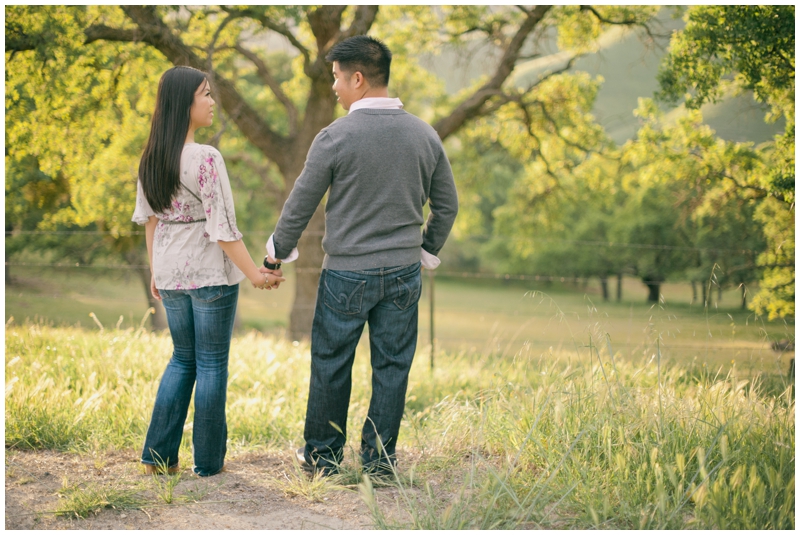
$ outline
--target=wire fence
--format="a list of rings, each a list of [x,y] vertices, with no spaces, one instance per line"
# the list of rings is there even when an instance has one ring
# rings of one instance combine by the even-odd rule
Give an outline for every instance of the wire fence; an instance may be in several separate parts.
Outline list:
[[[516,281],[551,283],[587,284],[589,280],[599,277],[578,276],[571,274],[492,273],[476,271],[454,270],[444,270],[440,268],[434,271],[429,270],[427,276],[428,280],[424,292],[428,294],[429,314],[428,334],[431,345],[431,366],[433,368],[437,342],[455,341],[480,343],[487,341],[483,338],[471,337],[463,338],[437,337],[436,328],[437,307],[441,306],[435,299],[435,279],[441,277],[456,279]],[[59,262],[40,262],[6,261],[5,266],[11,267],[100,271],[138,271],[150,269],[148,264],[142,264]],[[712,248],[687,247],[633,243],[621,243],[594,241],[539,239],[537,241],[555,244],[584,247],[593,247],[602,246],[637,249],[669,249],[691,251],[706,251],[748,253],[753,251]],[[63,231],[7,231],[5,236],[60,236],[83,235],[88,237],[97,236],[116,236],[109,231],[73,230]],[[294,273],[321,273],[321,267],[295,267]],[[266,239],[272,233],[263,231],[244,231],[245,236],[262,236]],[[617,300],[621,297],[620,288],[622,277],[615,274],[608,278],[617,279]],[[461,236],[462,239],[486,240],[488,236]],[[745,346],[727,346],[719,346],[725,349],[745,349]],[[324,232],[305,232],[310,236],[323,236]],[[654,283],[663,284],[665,281],[651,281],[641,280],[643,284]],[[304,305],[296,304],[294,308],[313,308],[313,305]],[[127,235],[144,235],[143,231],[133,231]],[[710,292],[703,291],[704,297],[710,300]],[[605,292],[607,297],[611,288],[606,287]],[[503,310],[494,312],[502,315]],[[686,283],[691,281],[670,281]],[[544,343],[558,343],[554,340]],[[487,309],[486,313],[493,313]]]
[[[459,271],[438,269],[436,275],[454,278],[482,279],[574,283],[583,283],[590,279],[602,278],[595,275],[587,276],[579,276],[572,273],[559,274],[547,273],[534,274],[502,273],[479,271]],[[595,247],[602,246],[618,248],[662,250],[679,250],[701,252],[716,252],[746,254],[756,254],[752,250],[744,249],[704,248],[685,246],[660,245],[637,243],[622,243],[602,241],[560,240],[545,238],[535,238],[536,242],[584,247]],[[139,270],[147,268],[147,265],[135,264],[70,263],[36,263],[7,261],[5,266],[32,267],[71,268],[103,269],[110,270]],[[6,231],[6,236],[28,235],[49,236],[85,235],[90,236],[117,236],[110,231],[74,230],[52,231],[27,231]],[[314,267],[295,268],[295,273],[320,273],[322,268]],[[259,236],[268,237],[272,232],[250,230],[242,232],[246,236]],[[467,235],[459,238],[463,240],[485,240],[491,237],[484,235]],[[325,236],[323,231],[307,231],[303,235],[318,237]],[[642,280],[642,284],[663,284],[665,280]],[[144,235],[144,231],[133,231],[125,235]],[[693,283],[698,281],[684,280],[679,282]],[[610,279],[618,274],[609,274]],[[501,235],[497,237],[509,237]]]
[[[584,247],[604,247],[628,249],[664,250],[745,254],[757,254],[758,251],[747,249],[684,246],[637,243],[625,243],[609,241],[577,240],[570,240],[535,237],[530,240],[539,243],[557,244]],[[108,231],[72,230],[60,231],[40,231],[21,230],[17,231],[5,231],[6,236],[31,235],[79,235],[125,237],[130,236],[144,236],[145,231],[132,231],[123,233]],[[467,241],[472,240],[485,241],[494,238],[512,239],[516,237],[500,234],[491,236],[487,235],[462,235],[453,238]],[[271,231],[251,230],[240,230],[244,236],[258,236],[269,237],[272,233]],[[313,237],[324,237],[324,231],[306,231],[303,235]]]
[[[556,282],[581,284],[599,278],[596,276],[588,276],[582,277],[570,275],[522,274],[475,272],[444,270],[439,269],[435,270],[436,276],[452,278],[516,281]],[[5,265],[9,267],[30,267],[49,268],[72,269],[76,268],[100,270],[125,270],[136,271],[149,268],[148,264],[106,264],[84,263],[77,262],[73,263],[47,263],[6,261]],[[294,273],[321,273],[322,268],[313,267],[311,268],[295,268]],[[667,282],[682,283],[690,283],[691,281],[676,280],[672,281],[657,280],[652,281],[640,279],[643,284],[663,284]],[[611,276],[605,280],[611,280]]]

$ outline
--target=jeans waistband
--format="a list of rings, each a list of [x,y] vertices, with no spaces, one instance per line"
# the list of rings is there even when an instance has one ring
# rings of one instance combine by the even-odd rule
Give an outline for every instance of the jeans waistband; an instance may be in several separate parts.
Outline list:
[[[356,273],[366,275],[372,275],[376,276],[381,275],[385,275],[393,273],[410,268],[421,262],[417,262],[415,263],[398,266],[375,268],[364,270],[332,270],[328,269],[328,271],[336,271],[334,272],[342,271],[352,273]]]

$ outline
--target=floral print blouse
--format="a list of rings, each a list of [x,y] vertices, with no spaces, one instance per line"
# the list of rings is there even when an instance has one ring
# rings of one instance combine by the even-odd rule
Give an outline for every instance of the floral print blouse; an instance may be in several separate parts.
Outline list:
[[[184,146],[181,158],[181,184],[168,211],[156,214],[147,202],[140,181],[137,185],[136,207],[131,220],[143,226],[153,214],[159,219],[154,235],[152,266],[156,288],[168,290],[191,289],[221,285],[235,285],[246,277],[231,261],[216,242],[221,241],[237,241],[243,237],[237,228],[231,187],[222,155],[213,147],[190,142]]]

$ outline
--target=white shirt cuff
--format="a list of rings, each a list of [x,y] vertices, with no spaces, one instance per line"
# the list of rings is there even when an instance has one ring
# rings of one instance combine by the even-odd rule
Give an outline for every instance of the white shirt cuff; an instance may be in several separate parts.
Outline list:
[[[435,269],[439,266],[441,261],[437,256],[433,255],[425,250],[421,248],[421,263],[424,268],[431,270]]]
[[[282,263],[289,263],[295,261],[299,256],[299,250],[295,247],[287,257],[283,259],[278,259],[276,256],[274,243],[273,238],[274,234],[272,234],[268,240],[266,244],[266,249],[269,256],[274,259],[281,260]]]

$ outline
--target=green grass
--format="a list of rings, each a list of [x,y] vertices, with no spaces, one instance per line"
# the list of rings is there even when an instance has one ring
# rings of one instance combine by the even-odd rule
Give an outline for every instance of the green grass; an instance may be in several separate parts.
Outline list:
[[[59,500],[55,514],[62,516],[81,518],[86,518],[91,514],[96,514],[104,509],[114,509],[118,510],[137,509],[146,504],[146,500],[141,495],[142,488],[118,483],[113,483],[104,485],[96,484],[85,484],[81,483],[71,484],[65,478],[61,488],[58,492]]]
[[[399,505],[408,514],[396,516],[378,507],[371,484],[362,483],[361,492],[371,507],[376,527],[450,528],[683,528],[792,529],[794,525],[794,400],[792,387],[782,375],[753,374],[734,365],[722,372],[695,363],[669,364],[656,351],[655,358],[626,358],[600,333],[593,335],[591,347],[540,353],[519,344],[504,357],[494,354],[440,353],[433,374],[423,353],[418,355],[410,378],[407,408],[400,435]],[[141,447],[158,381],[171,351],[169,336],[132,328],[96,330],[11,323],[6,329],[6,446],[82,452]],[[291,449],[301,442],[310,364],[309,345],[251,332],[237,335],[232,343],[227,411],[231,454],[251,449]],[[370,393],[368,357],[362,346],[357,352],[348,428],[358,430],[365,417]],[[285,491],[315,495],[333,490],[288,480]],[[182,466],[191,463],[188,430],[180,453]],[[348,487],[356,483],[358,470],[347,457]],[[357,449],[359,436],[350,435],[348,451]]]
[[[511,357],[521,349],[538,355],[564,351],[586,354],[590,338],[603,339],[607,333],[621,357],[635,360],[652,357],[659,342],[663,359],[668,362],[695,363],[715,369],[722,365],[726,371],[732,364],[753,374],[762,373],[775,374],[788,369],[788,356],[775,354],[770,347],[772,341],[794,337],[794,321],[768,321],[740,308],[738,290],[723,291],[721,302],[715,288],[708,310],[691,302],[691,287],[686,284],[665,284],[662,291],[666,301],[655,306],[646,304],[646,288],[636,279],[624,279],[623,301],[602,302],[598,282],[593,281],[585,287],[565,284],[449,278],[438,276],[435,285],[435,348],[445,351]],[[18,323],[29,319],[60,325],[80,325],[90,330],[98,329],[91,312],[105,328],[138,328],[148,305],[141,282],[129,272],[97,272],[87,269],[61,270],[12,267],[13,284],[6,286],[6,321],[13,316]],[[247,284],[241,284],[237,328],[241,334],[254,329],[266,334],[282,335],[287,325],[294,294],[294,279],[289,267],[286,282],[279,291],[265,292],[254,290]],[[430,281],[425,275],[420,306],[419,349],[430,345]]]

